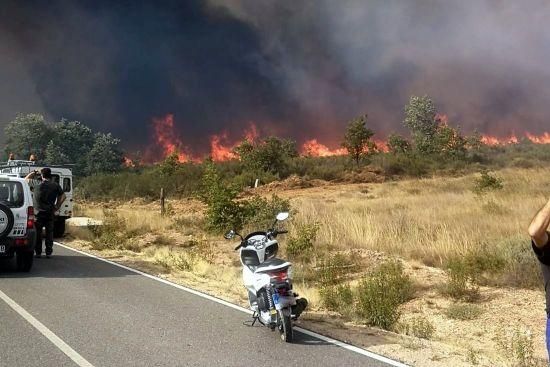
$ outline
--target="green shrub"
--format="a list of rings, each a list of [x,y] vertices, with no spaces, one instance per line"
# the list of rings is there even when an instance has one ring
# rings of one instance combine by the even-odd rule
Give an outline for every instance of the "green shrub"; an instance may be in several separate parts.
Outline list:
[[[323,286],[335,285],[342,281],[348,273],[354,270],[355,265],[350,257],[342,254],[336,254],[334,255],[327,255],[327,257],[322,257],[317,260],[317,264],[315,268],[315,273],[317,281]]]
[[[229,186],[222,181],[217,168],[213,161],[207,159],[204,164],[204,172],[202,178],[201,190],[199,197],[207,206],[206,215],[205,214],[207,228],[213,231],[222,232],[228,229],[241,230],[244,220],[244,211],[242,207],[236,200],[238,192],[234,187]]]
[[[435,327],[426,317],[422,316],[418,316],[413,318],[408,322],[401,325],[402,331],[404,334],[413,336],[418,338],[425,339],[431,339],[435,331]]]
[[[354,297],[353,292],[349,284],[344,284],[342,285],[329,285],[321,287],[319,292],[321,300],[323,306],[329,310],[338,312],[345,316],[351,316],[353,311],[354,301]]]
[[[92,239],[92,248],[96,250],[113,249],[125,248],[128,240],[126,233],[126,224],[123,218],[119,217],[115,211],[108,210],[104,210],[104,217],[102,225],[94,226],[90,227],[93,236]]]
[[[482,309],[478,306],[470,304],[453,304],[445,311],[446,316],[452,319],[464,321],[472,320],[477,318],[482,313]]]
[[[458,258],[453,258],[448,261],[446,265],[446,270],[448,278],[445,288],[445,293],[454,298],[469,301],[476,301],[479,297],[479,288],[475,281],[475,274],[472,273],[472,269],[464,259]]]
[[[507,262],[504,254],[488,244],[480,244],[478,248],[462,256],[456,256],[449,259],[445,265],[448,278],[445,290],[448,295],[456,299],[461,299],[469,301],[475,301],[479,296],[479,285],[491,283],[498,279],[505,269]]]
[[[528,330],[522,331],[516,329],[513,332],[505,334],[501,332],[497,337],[497,344],[507,358],[512,362],[514,367],[527,367],[544,366],[546,363],[536,358],[535,355],[532,333]]]
[[[269,200],[256,195],[250,199],[242,202],[243,212],[243,220],[247,227],[253,230],[265,229],[272,225],[277,214],[281,212],[288,212],[291,210],[290,201],[279,197],[277,195],[273,195]]]
[[[188,271],[192,270],[196,262],[197,258],[192,253],[188,253],[183,251],[174,251],[171,247],[168,252],[158,254],[155,258],[155,263],[162,266],[168,270],[175,269],[184,271]]]
[[[513,238],[509,238],[498,246],[497,250],[501,251],[505,255],[506,261],[505,270],[501,273],[498,282],[500,285],[516,287],[532,289],[540,289],[543,285],[540,265],[528,244],[528,240],[522,236],[518,236]]]
[[[480,178],[475,180],[475,185],[473,189],[474,192],[479,195],[486,193],[490,191],[495,191],[503,189],[503,180],[500,178],[492,175],[487,171],[482,171]]]
[[[412,295],[413,290],[411,281],[408,276],[403,273],[402,265],[397,261],[389,261],[380,265],[359,284],[358,289],[358,294],[357,313],[363,320],[366,324],[380,327],[384,329],[390,329],[396,322],[400,315],[399,306],[408,300]]]
[[[319,223],[307,223],[303,224],[296,225],[294,230],[292,234],[289,238],[287,242],[287,246],[286,250],[288,257],[296,257],[300,256],[303,257],[307,255],[313,248],[319,227]]]

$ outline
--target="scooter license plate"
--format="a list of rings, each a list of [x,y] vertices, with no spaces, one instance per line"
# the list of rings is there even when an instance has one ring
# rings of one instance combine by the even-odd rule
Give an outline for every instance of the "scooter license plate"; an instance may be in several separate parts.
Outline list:
[[[275,305],[279,304],[279,296],[276,292],[273,296],[273,300]]]
[[[0,254],[4,254],[6,251],[6,246],[4,245],[0,245]]]

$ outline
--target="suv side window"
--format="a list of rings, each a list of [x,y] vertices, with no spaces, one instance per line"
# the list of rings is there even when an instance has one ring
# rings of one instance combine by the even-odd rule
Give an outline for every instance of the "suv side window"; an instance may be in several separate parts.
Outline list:
[[[71,190],[71,179],[66,177],[67,178],[63,178],[63,185],[62,187],[64,192],[70,192]]]
[[[19,208],[23,206],[24,202],[24,197],[23,188],[20,182],[0,181],[0,202],[5,205],[11,208]]]

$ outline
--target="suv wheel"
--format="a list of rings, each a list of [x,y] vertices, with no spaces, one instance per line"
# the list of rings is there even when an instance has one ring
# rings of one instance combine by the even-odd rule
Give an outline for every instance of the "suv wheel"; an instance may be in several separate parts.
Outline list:
[[[0,238],[3,238],[7,236],[11,231],[13,227],[14,223],[14,217],[12,212],[10,208],[5,205],[0,203]]]
[[[32,267],[33,264],[34,254],[32,251],[23,251],[21,250],[16,252],[16,266],[18,271],[23,272],[29,272]]]

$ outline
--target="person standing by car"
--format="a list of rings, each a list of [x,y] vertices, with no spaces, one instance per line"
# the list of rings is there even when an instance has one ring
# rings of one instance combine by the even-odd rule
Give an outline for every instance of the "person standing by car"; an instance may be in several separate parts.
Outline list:
[[[547,350],[550,357],[550,236],[548,231],[550,224],[550,199],[546,204],[537,214],[533,219],[529,227],[528,232],[532,239],[532,247],[540,263],[544,281],[544,285],[546,300],[546,311],[547,315],[546,330],[546,342]]]
[[[53,247],[53,236],[54,218],[55,212],[59,210],[65,199],[65,195],[60,185],[52,181],[52,174],[50,168],[46,167],[41,169],[40,173],[42,181],[39,185],[34,188],[34,194],[36,206],[36,220],[35,224],[37,233],[36,239],[35,250],[36,257],[41,257],[42,251],[42,229],[45,228],[46,235],[45,242],[46,257],[48,258],[52,255]],[[39,174],[37,170],[27,175],[25,179],[28,181],[35,179]]]

